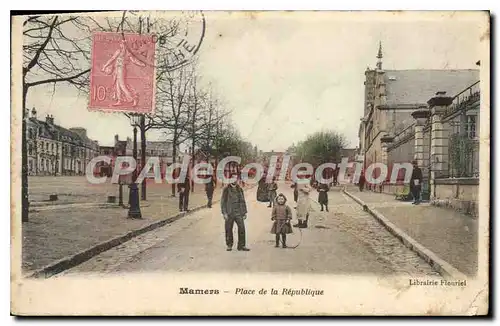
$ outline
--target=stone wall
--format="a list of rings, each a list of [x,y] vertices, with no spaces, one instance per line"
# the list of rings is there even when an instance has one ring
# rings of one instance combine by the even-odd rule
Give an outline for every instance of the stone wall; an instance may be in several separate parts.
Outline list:
[[[434,192],[435,196],[432,200],[431,203],[436,206],[452,208],[469,215],[476,217],[478,216],[478,206],[479,180],[476,178],[453,178],[451,179],[436,179],[434,182]]]
[[[394,195],[395,195],[402,192],[405,186],[404,184],[384,184],[382,188],[382,192],[387,194]]]

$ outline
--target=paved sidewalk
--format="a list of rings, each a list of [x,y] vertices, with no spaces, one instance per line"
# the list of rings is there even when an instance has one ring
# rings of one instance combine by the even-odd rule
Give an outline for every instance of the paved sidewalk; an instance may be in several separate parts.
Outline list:
[[[436,207],[426,203],[418,205],[413,205],[409,202],[402,202],[394,199],[395,196],[367,191],[359,192],[358,188],[348,187],[346,190],[379,212],[414,239],[463,273],[469,276],[474,276],[477,272],[478,249],[477,244],[478,240],[477,221],[465,215],[450,209]]]
[[[159,185],[148,187],[148,200],[141,203],[142,220],[127,219],[128,209],[122,208],[117,205],[104,205],[100,207],[91,207],[83,204],[77,205],[65,205],[52,209],[44,208],[29,214],[29,222],[23,223],[22,228],[23,241],[22,246],[22,268],[24,272],[29,272],[43,267],[67,256],[75,254],[98,244],[136,229],[144,227],[155,221],[178,215],[178,197],[171,197],[170,186]],[[203,186],[196,185],[194,193],[190,193],[189,208],[193,208],[205,205],[207,201]],[[214,200],[218,200],[222,189],[218,187],[214,194]],[[124,193],[124,198],[128,199],[128,188]]]

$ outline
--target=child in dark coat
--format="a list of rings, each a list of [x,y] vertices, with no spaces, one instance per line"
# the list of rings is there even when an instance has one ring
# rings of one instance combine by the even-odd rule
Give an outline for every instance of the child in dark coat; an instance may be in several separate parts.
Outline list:
[[[317,189],[319,193],[318,197],[318,201],[321,206],[321,211],[325,210],[324,209],[323,207],[325,206],[327,212],[329,211],[328,208],[328,196],[329,186],[325,183],[321,183],[318,187]]]
[[[292,217],[292,211],[286,203],[287,199],[281,192],[276,198],[276,204],[272,210],[272,216],[271,220],[274,221],[273,225],[271,229],[271,233],[276,235],[276,243],[275,247],[279,247],[280,236],[281,234],[282,246],[284,248],[286,248],[286,234],[293,233],[290,221],[291,221]]]

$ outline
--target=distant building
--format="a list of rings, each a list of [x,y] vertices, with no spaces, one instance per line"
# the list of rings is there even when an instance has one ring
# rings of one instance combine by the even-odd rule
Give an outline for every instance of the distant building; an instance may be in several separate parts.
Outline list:
[[[346,170],[345,177],[346,181],[350,181],[353,177],[355,172],[356,165],[353,163],[357,162],[357,158],[358,148],[344,148],[342,149],[341,150],[341,159],[346,158],[348,159],[348,163],[351,164],[352,162],[352,166],[348,167]],[[341,181],[340,178],[339,181]]]
[[[287,180],[291,179],[291,171],[293,167],[294,163],[293,156],[294,153],[288,151],[282,152],[277,152],[273,151],[267,152],[262,152],[262,163],[265,169],[267,170],[271,168],[270,164],[271,162],[271,158],[275,156],[276,158],[274,177],[279,178],[280,177],[282,169],[286,167],[287,171],[285,173],[285,177]],[[284,166],[284,157],[289,156],[288,166]]]
[[[27,113],[26,134],[28,157],[28,175],[84,175],[87,163],[99,153],[99,147],[98,142],[87,137],[86,129],[82,128],[71,128],[67,129],[54,123],[54,117],[51,115],[47,115],[45,121],[37,119],[37,112],[34,107],[31,111],[31,117]]]
[[[169,165],[174,162],[173,157],[173,143],[170,141],[150,141],[146,140],[146,162],[151,157],[158,157],[160,161],[160,164],[164,164]],[[137,165],[142,166],[141,158],[142,156],[142,152],[140,142],[138,142],[137,147]],[[127,155],[132,155],[133,149],[133,143],[131,139],[127,139],[126,151]],[[179,149],[177,150],[178,158],[175,162],[179,162],[179,158],[182,157]]]
[[[117,156],[133,156],[133,141],[128,136],[126,140],[120,140],[118,135],[114,135],[114,146],[99,146],[99,155],[105,156],[109,156],[111,159],[110,165],[104,162],[97,162],[94,172],[95,174],[111,176]],[[162,169],[162,174],[167,166],[173,163],[173,146],[171,141],[146,141],[146,162],[152,157],[158,157],[161,169]],[[140,140],[137,143],[137,158],[136,165],[139,172],[143,167],[143,163],[141,160],[142,153]],[[178,157],[176,162],[181,162],[183,154],[178,149],[177,153]]]

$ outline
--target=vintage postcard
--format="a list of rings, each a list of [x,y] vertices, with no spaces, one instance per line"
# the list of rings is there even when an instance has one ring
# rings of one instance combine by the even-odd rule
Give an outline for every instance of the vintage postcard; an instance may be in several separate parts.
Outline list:
[[[216,11],[118,11],[106,12],[22,15],[12,16],[12,111],[11,213],[12,229],[11,312],[16,315],[223,315],[296,316],[484,315],[489,313],[490,77],[490,17],[487,11],[452,12]]]

